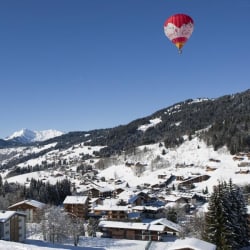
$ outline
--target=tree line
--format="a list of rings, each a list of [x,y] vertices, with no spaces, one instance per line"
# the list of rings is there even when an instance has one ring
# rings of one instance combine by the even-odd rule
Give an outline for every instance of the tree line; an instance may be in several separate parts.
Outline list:
[[[0,209],[7,209],[11,205],[15,203],[24,199],[33,199],[47,204],[56,205],[62,204],[67,195],[72,195],[72,184],[68,179],[64,179],[53,184],[32,178],[29,183],[29,186],[13,183],[9,183],[6,179],[4,183],[1,174],[0,177]]]

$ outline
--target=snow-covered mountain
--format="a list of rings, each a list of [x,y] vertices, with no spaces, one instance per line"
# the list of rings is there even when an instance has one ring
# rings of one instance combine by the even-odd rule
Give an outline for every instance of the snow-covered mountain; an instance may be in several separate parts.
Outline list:
[[[61,172],[53,174],[59,178],[72,176],[72,180],[79,189],[85,187],[81,184],[88,179],[83,175],[92,169],[94,175],[107,180],[116,179],[126,182],[131,186],[147,184],[159,184],[159,176],[176,176],[176,178],[185,180],[199,176],[206,179],[194,186],[200,191],[206,187],[211,191],[214,184],[219,180],[232,178],[233,182],[237,184],[250,184],[250,132],[249,121],[250,99],[250,90],[242,93],[218,98],[213,100],[204,99],[188,100],[160,110],[149,116],[135,120],[128,124],[108,129],[102,129],[87,131],[69,132],[60,136],[61,132],[50,130],[39,132],[27,130],[22,130],[9,137],[7,142],[15,142],[0,147],[0,166],[3,170],[3,177],[14,183],[26,183],[27,179],[33,178],[51,180],[51,169]],[[20,138],[26,141],[42,141],[53,137],[58,136],[46,142],[37,143],[33,145],[18,144]],[[85,173],[80,174],[83,169]]]
[[[9,141],[10,140],[17,140],[24,143],[43,141],[59,136],[65,133],[55,130],[50,129],[50,130],[37,131],[33,131],[28,129],[22,129],[22,130],[14,132],[11,136],[7,137],[5,140]]]

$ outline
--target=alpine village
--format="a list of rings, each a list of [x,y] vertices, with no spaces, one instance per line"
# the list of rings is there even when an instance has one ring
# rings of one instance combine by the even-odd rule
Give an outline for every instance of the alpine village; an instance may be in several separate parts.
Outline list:
[[[149,116],[135,120],[127,124],[111,128],[63,133],[46,140],[30,140],[29,135],[32,131],[23,129],[21,134],[5,139],[0,139],[0,242],[16,242],[29,244],[29,240],[39,240],[52,245],[61,244],[61,249],[134,249],[209,250],[220,249],[226,250],[249,249],[250,237],[250,90],[225,96],[214,99],[189,99],[158,111]],[[112,244],[121,244],[116,248],[107,247]]]

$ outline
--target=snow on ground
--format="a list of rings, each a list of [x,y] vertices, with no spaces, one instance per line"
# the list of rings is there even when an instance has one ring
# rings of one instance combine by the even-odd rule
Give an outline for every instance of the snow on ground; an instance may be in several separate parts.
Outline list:
[[[61,250],[136,250],[144,250],[148,243],[148,241],[127,240],[121,239],[118,240],[114,239],[91,237],[82,237],[78,246],[55,244],[50,243],[39,240],[26,240],[25,243],[20,243],[5,241],[0,240],[0,249],[3,250],[56,250],[54,249]],[[152,242],[151,246],[150,246],[149,250],[165,250],[173,244],[173,242]]]
[[[142,125],[138,127],[138,130],[140,130],[144,132],[148,129],[148,128],[153,127],[160,123],[161,122],[162,122],[161,118],[157,118],[149,120],[150,123],[148,124]]]
[[[50,173],[49,171],[35,171],[37,172],[33,172],[25,174],[19,175],[12,177],[8,178],[8,182],[11,183],[18,183],[23,184],[27,183],[30,179],[42,180],[46,182],[48,181],[51,183],[49,184],[54,184],[58,181],[60,181],[66,178],[67,177],[63,175],[61,176],[56,176],[57,171],[54,171]]]
[[[249,166],[243,167],[237,166],[241,161],[232,159],[234,156],[229,153],[226,147],[221,148],[216,151],[211,147],[206,145],[205,142],[200,140],[196,137],[189,141],[185,136],[185,142],[177,148],[165,148],[163,143],[159,144],[147,145],[141,146],[137,148],[136,154],[126,155],[126,161],[122,155],[119,164],[111,166],[99,172],[99,177],[105,177],[106,180],[113,179],[120,179],[128,182],[131,187],[135,187],[144,183],[153,184],[164,182],[164,179],[159,179],[157,175],[165,175],[169,177],[172,175],[181,176],[185,178],[192,177],[199,175],[208,175],[211,177],[206,181],[194,184],[196,192],[204,190],[207,187],[210,193],[213,189],[213,186],[218,184],[218,181],[227,181],[231,178],[234,184],[242,185],[250,183],[250,174],[235,174],[241,170],[250,170],[250,160],[245,156],[242,162],[249,163]],[[54,151],[43,157],[31,160],[18,166],[35,165],[49,157],[55,160],[55,154],[61,153],[57,159],[65,159],[70,160],[81,156],[81,154],[93,154],[94,151],[98,151],[102,147],[89,147],[79,144],[69,149],[58,152]],[[39,179],[53,183],[66,177],[65,173],[57,174],[52,171],[46,171],[34,172],[9,178],[8,182],[26,183],[28,179],[34,178]],[[143,171],[137,172],[135,165],[140,162],[143,166]],[[85,187],[79,185],[81,180],[73,179],[78,189]],[[70,167],[72,171],[76,171],[76,165]],[[133,164],[130,166],[125,165],[125,161]],[[207,171],[207,167],[213,168],[213,171]],[[178,181],[173,183],[178,185]]]
[[[209,191],[213,191],[213,186],[218,184],[218,181],[227,181],[232,178],[233,183],[240,185],[250,183],[250,174],[237,174],[235,173],[241,169],[238,167],[239,161],[233,160],[233,155],[230,154],[226,147],[224,147],[216,151],[214,151],[213,147],[209,147],[202,141],[197,138],[195,138],[190,141],[186,140],[180,147],[173,149],[167,149],[164,147],[158,145],[160,144],[148,145],[139,147],[140,151],[145,151],[145,153],[141,155],[139,160],[138,155],[127,157],[127,161],[135,163],[139,161],[145,165],[145,171],[140,176],[136,175],[133,167],[128,167],[123,164],[111,166],[100,173],[100,176],[103,176],[107,179],[116,177],[115,178],[127,180],[130,186],[136,186],[144,183],[148,183],[152,184],[161,182],[158,178],[158,174],[165,174],[168,176],[172,175],[170,174],[183,176],[185,178],[199,174],[211,176],[208,180],[196,184],[196,189],[194,190],[200,191],[207,187]],[[207,166],[214,168],[214,171],[206,171]],[[153,162],[158,156],[158,164]],[[244,167],[244,171],[250,169],[250,167]],[[166,154],[162,154],[162,149],[165,149]],[[246,156],[245,161],[249,161]]]
[[[65,150],[53,150],[44,155],[34,159],[31,159],[23,163],[17,165],[20,167],[34,166],[38,164],[39,166],[44,161],[48,162],[46,163],[51,163],[55,161],[62,160],[66,160],[68,161],[80,159],[82,155],[87,154],[94,156],[93,155],[94,152],[98,152],[100,149],[104,147],[105,146],[85,146],[81,144],[79,144]],[[39,152],[37,148],[35,147],[31,153],[35,153]],[[39,148],[40,151],[44,149],[46,149],[46,147],[42,147],[44,148]],[[50,144],[51,145],[50,147],[54,146]]]

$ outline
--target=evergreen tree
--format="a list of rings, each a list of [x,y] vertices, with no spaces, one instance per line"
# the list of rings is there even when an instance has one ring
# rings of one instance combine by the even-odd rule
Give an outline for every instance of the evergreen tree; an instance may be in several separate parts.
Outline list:
[[[248,245],[249,236],[248,231],[248,224],[246,206],[243,195],[240,188],[233,184],[230,179],[229,183],[220,183],[216,186],[215,186],[210,198],[208,209],[205,219],[205,232],[203,238],[208,241],[217,245],[217,250],[236,250]]]
[[[4,194],[3,189],[3,182],[1,174],[0,175],[0,195],[3,195]]]

